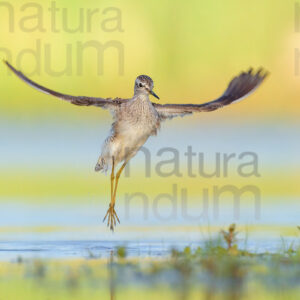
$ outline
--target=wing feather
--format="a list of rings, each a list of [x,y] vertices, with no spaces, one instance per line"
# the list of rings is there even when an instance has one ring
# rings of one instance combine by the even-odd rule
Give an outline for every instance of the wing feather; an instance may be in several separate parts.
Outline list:
[[[60,93],[47,88],[33,81],[27,77],[21,72],[17,70],[8,62],[4,60],[4,62],[11,71],[18,77],[26,83],[32,87],[46,94],[51,95],[76,105],[83,106],[95,106],[99,107],[112,109],[118,107],[121,102],[126,99],[114,98],[116,99],[106,98],[91,97],[83,96],[74,96]]]
[[[268,75],[268,72],[261,69],[254,73],[252,68],[247,72],[243,72],[237,76],[232,79],[223,95],[216,100],[201,104],[163,104],[153,103],[153,105],[157,111],[159,115],[162,120],[167,119],[171,119],[178,116],[183,116],[197,112],[207,112],[216,110],[231,103],[240,101],[255,91],[263,81]]]

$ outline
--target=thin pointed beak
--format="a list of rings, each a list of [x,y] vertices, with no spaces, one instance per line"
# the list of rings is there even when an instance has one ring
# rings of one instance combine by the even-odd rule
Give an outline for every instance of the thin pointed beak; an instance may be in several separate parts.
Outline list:
[[[151,95],[152,95],[158,99],[161,99],[151,90],[149,91]]]

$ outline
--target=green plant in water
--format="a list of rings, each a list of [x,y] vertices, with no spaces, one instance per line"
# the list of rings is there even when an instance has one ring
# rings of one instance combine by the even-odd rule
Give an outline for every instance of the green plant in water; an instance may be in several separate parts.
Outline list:
[[[221,229],[221,233],[224,239],[227,244],[228,251],[229,250],[233,248],[233,247],[237,249],[237,246],[233,244],[236,242],[236,237],[238,233],[237,231],[236,233],[236,226],[235,224],[231,224],[228,229],[228,231],[222,230]]]
[[[127,252],[126,247],[122,246],[120,247],[118,247],[116,253],[118,258],[126,258],[127,254]]]

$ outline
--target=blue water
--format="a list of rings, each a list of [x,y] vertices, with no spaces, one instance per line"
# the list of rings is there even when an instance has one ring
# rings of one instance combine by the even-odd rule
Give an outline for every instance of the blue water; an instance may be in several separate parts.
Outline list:
[[[187,245],[193,249],[206,245],[204,241],[193,242],[173,241],[175,242],[161,241],[120,241],[84,240],[74,241],[70,240],[54,241],[4,241],[0,242],[0,260],[5,261],[16,261],[21,258],[24,259],[48,259],[93,258],[106,258],[110,256],[111,251],[115,251],[119,247],[126,247],[126,250],[128,257],[136,257],[141,258],[150,257],[155,258],[167,256],[170,254],[170,250],[174,249],[183,250]],[[274,252],[282,250],[283,246],[281,241],[270,240],[266,241],[260,240],[256,240],[255,243],[247,243],[247,250],[258,252]],[[244,249],[244,242],[240,242],[240,247]]]
[[[282,242],[282,233],[278,228],[288,226],[296,228],[300,211],[300,205],[295,201],[286,206],[278,204],[274,205],[268,204],[262,205],[261,218],[257,220],[248,205],[241,205],[241,211],[238,221],[233,217],[232,209],[222,210],[217,220],[211,213],[208,217],[197,220],[189,220],[179,217],[168,220],[159,220],[153,215],[149,214],[148,218],[144,219],[139,209],[132,210],[130,216],[126,216],[123,205],[119,204],[118,211],[121,222],[116,228],[114,234],[101,222],[107,207],[103,205],[93,204],[83,204],[39,205],[15,203],[2,204],[0,214],[0,260],[15,261],[18,257],[27,258],[73,258],[106,257],[119,246],[127,246],[128,256],[143,257],[158,257],[167,255],[172,248],[182,249],[187,246],[194,248],[203,246],[206,241],[217,237],[219,230],[215,226],[226,228],[233,222],[237,223],[239,233],[238,238],[239,247],[258,252],[274,252],[282,249],[293,242],[299,243],[299,236],[285,236]],[[246,230],[253,225],[259,225],[263,228],[256,231]],[[271,228],[275,223],[277,228]],[[270,224],[270,227],[263,227]]]

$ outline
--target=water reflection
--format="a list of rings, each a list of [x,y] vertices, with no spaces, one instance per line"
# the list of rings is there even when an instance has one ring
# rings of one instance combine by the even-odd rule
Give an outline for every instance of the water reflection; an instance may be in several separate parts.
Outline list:
[[[108,267],[107,265],[108,271],[109,288],[110,292],[110,300],[116,300],[116,284],[114,270],[114,251],[112,250],[111,249],[110,254],[108,261]]]

